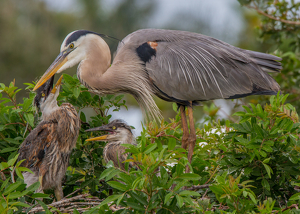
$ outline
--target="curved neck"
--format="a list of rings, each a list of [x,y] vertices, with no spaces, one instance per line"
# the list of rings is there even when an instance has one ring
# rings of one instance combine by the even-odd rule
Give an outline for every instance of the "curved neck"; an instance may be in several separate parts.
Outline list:
[[[77,72],[78,79],[83,83],[86,87],[94,89],[94,88],[98,88],[103,75],[107,70],[110,66],[111,60],[111,55],[110,50],[108,46],[105,42],[105,41],[101,39],[102,40],[97,40],[97,42],[91,43],[88,44],[89,48],[87,49],[89,50],[87,54],[86,53],[86,58],[81,61],[78,67]]]

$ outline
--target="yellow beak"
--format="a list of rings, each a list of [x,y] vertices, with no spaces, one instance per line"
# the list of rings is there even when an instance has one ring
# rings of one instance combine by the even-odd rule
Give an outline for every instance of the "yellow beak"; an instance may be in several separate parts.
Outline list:
[[[56,90],[58,89],[61,84],[61,83],[63,76],[61,76],[51,91],[52,94],[55,94]]]
[[[41,78],[36,85],[33,90],[34,91],[40,87],[41,86],[55,74],[64,64],[68,61],[66,57],[68,54],[68,52],[61,52],[50,66]]]
[[[87,139],[86,141],[98,141],[107,140],[105,139],[109,136],[108,135],[104,135],[102,136],[96,137]]]

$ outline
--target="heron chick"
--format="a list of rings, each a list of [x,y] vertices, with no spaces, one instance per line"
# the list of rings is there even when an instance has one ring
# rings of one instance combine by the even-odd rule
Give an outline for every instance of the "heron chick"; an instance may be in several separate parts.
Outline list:
[[[85,131],[107,131],[108,133],[107,135],[103,135],[101,136],[88,139],[85,141],[105,141],[109,143],[104,147],[103,152],[103,156],[106,163],[110,161],[111,160],[114,164],[114,166],[119,168],[123,170],[125,170],[125,165],[123,162],[127,159],[128,153],[125,152],[126,148],[121,145],[124,144],[135,144],[135,139],[130,126],[124,121],[119,119],[115,119],[117,120],[114,120],[108,124],[100,127],[92,128]]]
[[[68,167],[70,154],[73,148],[75,147],[79,132],[80,126],[80,121],[78,117],[77,112],[73,106],[68,103],[64,103],[59,107],[57,103],[62,76],[53,88],[53,84],[54,76],[39,88],[34,99],[34,104],[42,113],[42,117],[43,119],[35,129],[31,131],[20,147],[18,160],[26,160],[22,162],[22,166],[29,168],[33,173],[25,172],[23,174],[25,183],[29,186],[35,182],[40,181],[40,186],[37,192],[43,192],[43,190],[54,188],[55,194],[57,201],[63,199],[62,180]]]

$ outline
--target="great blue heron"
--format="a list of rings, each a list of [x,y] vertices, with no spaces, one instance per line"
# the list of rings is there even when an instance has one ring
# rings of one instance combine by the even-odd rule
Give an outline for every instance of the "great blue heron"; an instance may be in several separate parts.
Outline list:
[[[103,157],[106,163],[110,161],[111,160],[114,164],[114,166],[119,168],[123,170],[125,170],[125,165],[123,162],[127,159],[128,153],[124,152],[126,148],[121,145],[124,144],[135,144],[135,139],[130,126],[124,121],[119,119],[115,119],[117,120],[114,120],[108,124],[100,127],[92,128],[85,131],[107,131],[109,134],[96,137],[85,140],[88,141],[105,141],[109,143],[104,147],[103,152]]]
[[[41,110],[43,119],[39,124],[26,138],[20,147],[18,160],[25,160],[22,165],[32,170],[34,174],[27,172],[23,173],[25,183],[29,186],[35,182],[40,181],[40,186],[37,192],[44,192],[42,190],[54,188],[56,199],[60,201],[63,196],[62,185],[62,181],[68,166],[70,153],[75,146],[79,132],[80,126],[80,121],[78,117],[77,112],[73,106],[68,103],[64,103],[60,106],[57,105],[57,96],[58,98],[61,79],[61,77],[53,88],[53,84],[54,76],[38,89],[33,103]]]
[[[244,97],[251,95],[270,95],[275,94],[281,89],[277,83],[267,72],[279,72],[282,68],[280,62],[281,58],[271,55],[237,48],[219,40],[203,35],[191,32],[157,29],[143,29],[134,32],[125,37],[119,44],[112,65],[110,49],[103,39],[104,35],[85,30],[77,30],[67,35],[61,46],[61,52],[36,85],[34,89],[38,88],[53,75],[79,63],[76,74],[83,85],[100,94],[128,93],[133,95],[143,110],[153,117],[161,117],[160,112],[153,99],[152,95],[156,95],[164,100],[177,103],[180,109],[183,129],[182,146],[186,150],[189,144],[188,159],[191,163],[194,146],[196,141],[196,135],[193,118],[192,108],[197,102],[218,99],[232,99]],[[187,107],[190,126],[190,134],[189,132],[186,118],[185,107]]]

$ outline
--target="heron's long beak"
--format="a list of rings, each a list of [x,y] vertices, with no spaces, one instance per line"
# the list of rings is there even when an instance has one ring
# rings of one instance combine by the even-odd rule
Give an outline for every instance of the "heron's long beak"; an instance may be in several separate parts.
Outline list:
[[[108,136],[109,135],[103,135],[101,136],[87,139],[86,141],[97,141],[106,140]]]
[[[61,52],[50,66],[41,78],[36,85],[33,90],[34,91],[40,87],[42,85],[56,73],[64,64],[68,61],[66,57],[69,53],[70,52],[63,51],[65,52]]]
[[[55,85],[51,91],[52,94],[55,94],[56,90],[58,89],[61,84],[61,83],[63,76],[61,76],[58,81],[57,81]]]
[[[91,131],[112,131],[114,130],[109,127],[107,126],[109,125],[104,125],[100,127],[97,127],[85,130],[86,132]],[[109,135],[109,134],[105,135],[104,135],[97,137],[87,139],[86,141],[97,141],[106,140]]]

